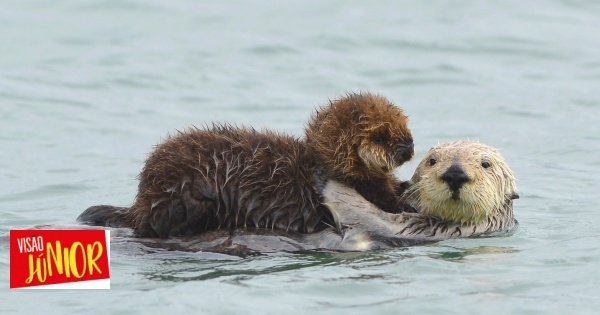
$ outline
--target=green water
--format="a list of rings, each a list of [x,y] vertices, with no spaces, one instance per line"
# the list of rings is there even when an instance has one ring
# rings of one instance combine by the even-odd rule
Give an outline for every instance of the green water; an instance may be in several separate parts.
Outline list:
[[[514,203],[520,227],[511,237],[450,240],[426,246],[367,253],[292,255],[240,259],[205,253],[186,253],[150,249],[140,244],[115,240],[111,256],[111,291],[9,291],[8,243],[0,240],[0,314],[124,313],[275,314],[287,313],[380,314],[596,314],[600,306],[600,128],[600,3],[596,1],[328,1],[256,1],[4,1],[0,8],[0,233],[37,224],[72,224],[82,209],[95,204],[130,205],[135,195],[138,173],[148,152],[169,132],[218,120],[300,134],[313,109],[349,91],[380,92],[409,113],[418,156],[397,174],[408,179],[426,150],[439,142],[473,138],[500,149],[517,175],[521,198]]]

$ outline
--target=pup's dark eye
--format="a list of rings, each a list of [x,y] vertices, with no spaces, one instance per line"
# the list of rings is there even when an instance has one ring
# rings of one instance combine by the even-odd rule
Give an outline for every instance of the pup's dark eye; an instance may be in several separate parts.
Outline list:
[[[429,165],[432,166],[436,164],[437,160],[433,158],[430,158],[429,161]]]
[[[481,166],[484,168],[489,168],[491,165],[489,162],[485,161],[481,163]]]
[[[386,138],[384,136],[380,135],[377,135],[373,137],[373,141],[376,143],[382,143],[386,141]]]

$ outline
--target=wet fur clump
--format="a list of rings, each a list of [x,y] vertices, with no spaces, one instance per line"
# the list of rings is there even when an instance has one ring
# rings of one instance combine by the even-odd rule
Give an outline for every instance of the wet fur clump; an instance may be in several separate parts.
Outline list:
[[[363,197],[385,211],[397,212],[413,210],[404,205],[399,197],[407,186],[397,180],[393,174],[394,170],[413,157],[414,153],[413,138],[408,126],[408,118],[401,109],[382,96],[371,94],[351,94],[346,97],[335,101],[317,111],[311,118],[305,131],[307,145],[317,164],[326,172],[327,178],[337,180],[356,189]]]
[[[496,149],[475,141],[458,141],[441,144],[430,149],[418,166],[411,180],[411,187],[407,190],[405,195],[407,202],[421,213],[464,224],[482,224],[490,220],[512,222],[512,200],[518,198],[514,175],[508,164]]]
[[[310,232],[318,228],[325,213],[321,207],[313,176],[313,161],[302,142],[293,137],[269,131],[258,132],[248,128],[240,128],[228,125],[215,125],[209,129],[192,129],[169,138],[155,149],[146,161],[139,178],[138,194],[131,210],[133,225],[138,235],[153,236],[189,235],[212,229],[243,227],[262,227],[304,232]]]
[[[321,228],[329,221],[316,189],[318,177],[314,177],[314,163],[303,142],[297,138],[267,130],[260,132],[250,128],[216,124],[205,128],[191,128],[169,137],[157,146],[147,159],[139,176],[138,192],[132,208],[125,208],[102,205],[90,207],[78,217],[78,221],[91,225],[132,228],[138,237],[163,237],[193,235],[206,231],[223,228],[256,227],[308,233]]]
[[[383,97],[366,93],[348,95],[325,106],[312,117],[307,127],[305,140],[267,130],[260,133],[254,129],[225,125],[215,125],[203,129],[193,128],[169,137],[150,154],[139,177],[138,191],[133,207],[92,206],[79,216],[78,220],[88,224],[132,227],[139,237],[163,237],[197,234],[208,230],[245,227],[266,228],[305,233],[321,230],[333,224],[331,214],[322,202],[322,190],[329,178],[339,180],[355,188],[367,199],[383,209],[394,212],[404,210],[399,198],[405,187],[393,177],[392,170],[413,157],[412,137],[407,126],[408,119],[400,110]]]

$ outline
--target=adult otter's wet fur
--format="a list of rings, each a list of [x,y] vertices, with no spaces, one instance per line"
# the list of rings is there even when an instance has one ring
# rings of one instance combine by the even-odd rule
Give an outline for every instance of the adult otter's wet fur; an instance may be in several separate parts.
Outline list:
[[[252,129],[223,125],[214,125],[210,128],[188,130],[168,138],[151,153],[139,177],[140,182],[135,202],[131,208],[104,206],[89,207],[77,220],[88,224],[110,226],[131,226],[139,237],[166,237],[180,235],[193,235],[204,231],[222,228],[255,227],[305,233],[322,230],[333,224],[330,213],[322,203],[322,190],[327,180],[338,180],[356,188],[363,196],[380,207],[392,211],[401,211],[403,207],[398,196],[403,192],[404,186],[393,178],[392,171],[413,156],[412,136],[407,126],[407,117],[384,97],[368,94],[351,94],[334,101],[313,116],[307,128],[305,141],[270,131],[258,132]]]

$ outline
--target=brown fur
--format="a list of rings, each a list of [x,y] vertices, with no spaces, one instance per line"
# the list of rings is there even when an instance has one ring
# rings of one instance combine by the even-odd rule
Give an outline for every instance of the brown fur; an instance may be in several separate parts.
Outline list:
[[[168,139],[157,147],[147,160],[139,177],[140,181],[137,198],[132,208],[134,228],[142,236],[190,235],[207,230],[228,227],[264,227],[295,231],[310,232],[318,228],[324,213],[320,208],[319,197],[314,187],[312,159],[301,142],[293,137],[267,131],[260,133],[251,129],[228,126],[214,126],[207,130],[193,129]]]
[[[369,94],[351,94],[330,104],[312,117],[306,132],[306,141],[270,131],[258,132],[252,129],[221,125],[203,129],[191,129],[168,138],[151,153],[139,177],[138,193],[134,204],[129,211],[109,206],[91,207],[80,216],[78,220],[94,224],[118,226],[132,226],[139,237],[165,237],[177,235],[191,235],[218,228],[261,227],[307,233],[322,229],[332,222],[330,214],[321,202],[321,191],[327,178],[338,179],[354,187],[369,200],[384,209],[402,210],[397,196],[403,191],[402,185],[394,179],[391,171],[413,156],[412,137],[406,125],[407,121],[401,110],[382,97]]]
[[[333,102],[314,114],[306,130],[306,138],[307,144],[316,161],[326,172],[328,178],[337,180],[354,188],[364,197],[381,209],[397,212],[409,210],[398,197],[406,187],[394,177],[393,170],[412,158],[414,152],[412,135],[407,125],[409,120],[400,109],[392,104],[384,97],[371,94],[352,94],[347,97]]]

